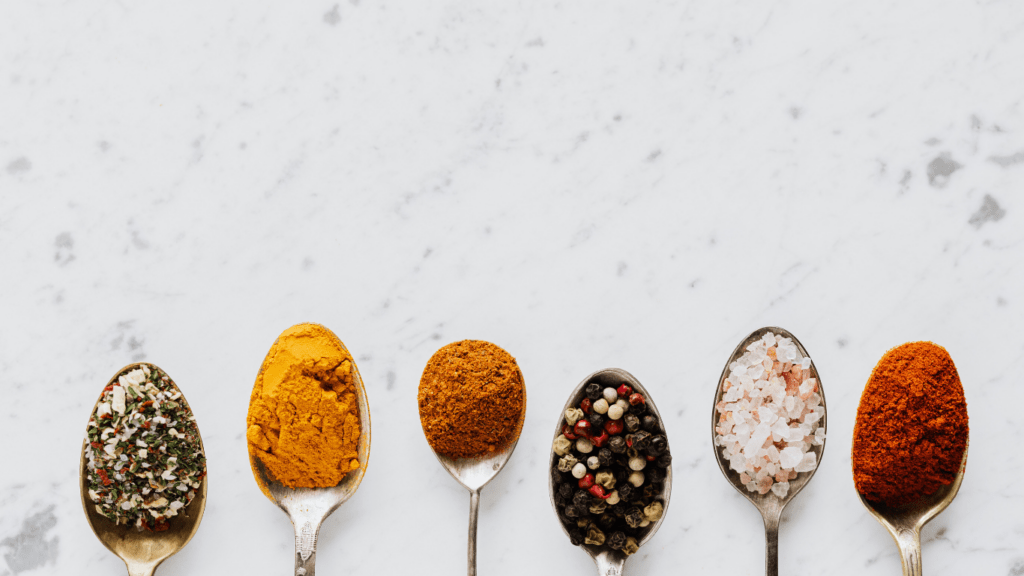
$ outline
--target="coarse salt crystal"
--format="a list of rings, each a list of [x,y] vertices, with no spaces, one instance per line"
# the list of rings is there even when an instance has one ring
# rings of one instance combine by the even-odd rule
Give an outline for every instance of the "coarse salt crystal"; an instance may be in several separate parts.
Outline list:
[[[784,498],[788,494],[789,486],[788,480],[787,482],[777,482],[771,487],[771,491],[780,498]]]
[[[801,462],[793,468],[797,472],[810,472],[816,468],[816,456],[814,452],[808,452],[803,454]]]

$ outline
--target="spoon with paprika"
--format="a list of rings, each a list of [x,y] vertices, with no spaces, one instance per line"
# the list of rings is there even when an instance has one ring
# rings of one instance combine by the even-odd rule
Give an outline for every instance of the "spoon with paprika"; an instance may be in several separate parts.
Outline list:
[[[89,464],[86,454],[87,444],[83,444],[80,468],[80,488],[83,508],[91,529],[104,546],[124,561],[130,576],[151,576],[162,562],[182,549],[196,533],[203,516],[207,495],[207,480],[204,473],[191,501],[178,512],[174,517],[157,522],[154,528],[140,530],[130,524],[116,523],[99,512],[96,503],[90,498],[89,473]],[[119,384],[119,377],[145,366],[146,370],[162,372],[152,364],[134,363],[119,370],[111,379],[90,413],[95,415],[99,406],[104,400],[106,392]],[[205,454],[197,425],[194,430],[200,453]],[[182,396],[175,402],[190,413],[186,399]],[[177,386],[168,378],[168,389],[179,392]],[[136,437],[131,437],[131,447],[135,447]]]
[[[586,377],[571,393],[559,416],[554,435],[555,440],[564,432],[564,415],[568,409],[577,407],[585,397],[585,388],[592,383],[597,383],[601,388],[616,387],[625,384],[644,397],[647,411],[663,423],[661,416],[650,394],[632,374],[620,368],[611,368],[598,371]],[[622,551],[613,549],[606,545],[594,545],[583,542],[579,545],[595,562],[600,576],[621,576],[628,555]],[[672,472],[670,465],[665,468],[662,493],[656,497],[662,502],[663,510],[667,510],[671,498]],[[637,548],[641,547],[651,539],[664,521],[665,516],[663,512],[660,517],[649,525],[646,533],[637,544]],[[558,506],[556,500],[554,477],[549,474],[549,497],[553,508],[558,514]],[[550,454],[549,463],[553,468],[558,461],[558,456],[553,448]],[[563,523],[558,522],[568,537],[569,533]]]
[[[904,576],[922,575],[921,528],[950,504],[957,494],[964,476],[969,438],[967,408],[962,386],[953,361],[945,349],[930,342],[914,342],[901,345],[887,352],[873,370],[860,400],[854,432],[852,459],[855,487],[862,502],[868,510],[888,531],[899,546]]]
[[[770,491],[764,494],[749,491],[741,480],[740,473],[730,469],[730,462],[723,454],[724,449],[712,444],[716,459],[723,474],[733,487],[751,502],[762,515],[766,532],[766,576],[778,576],[778,533],[782,513],[787,504],[803,489],[813,476],[820,464],[825,445],[823,439],[820,445],[809,447],[815,456],[815,467],[807,472],[799,473],[796,478],[788,481],[789,489],[783,498]],[[717,405],[722,401],[726,391],[725,383],[731,371],[729,366],[744,355],[749,345],[761,339],[769,332],[780,338],[789,338],[803,358],[808,358],[809,354],[797,338],[788,331],[778,327],[764,327],[754,331],[740,342],[726,363],[720,378],[712,410],[712,440],[716,437],[721,416],[717,410]],[[817,392],[821,397],[820,406],[826,408],[825,397],[816,368],[812,361],[809,366],[810,378],[816,379],[819,384]],[[827,410],[820,418],[819,427],[825,430],[827,421]]]

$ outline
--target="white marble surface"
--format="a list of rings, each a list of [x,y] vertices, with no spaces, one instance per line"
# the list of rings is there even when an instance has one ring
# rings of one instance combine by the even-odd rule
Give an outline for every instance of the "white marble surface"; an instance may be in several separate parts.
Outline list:
[[[460,574],[464,569],[468,496],[435,462],[419,429],[415,397],[420,371],[437,347],[460,338],[491,339],[519,358],[530,399],[523,436],[509,466],[484,492],[480,523],[480,574],[593,574],[594,566],[561,532],[548,501],[545,465],[552,428],[567,393],[590,371],[614,365],[631,371],[651,390],[665,413],[675,460],[674,496],[661,532],[627,564],[627,574],[760,574],[764,532],[755,509],[725,482],[713,460],[708,415],[721,366],[739,339],[758,326],[780,324],[797,334],[817,362],[829,402],[829,438],[820,472],[785,513],[780,540],[781,574],[899,574],[896,546],[855,498],[848,456],[857,401],[870,370],[887,347],[926,338],[948,347],[965,383],[972,428],[968,473],[956,502],[924,530],[926,573],[1024,575],[1021,427],[1024,311],[1024,11],[1017,2],[395,2],[391,1],[99,3],[8,0],[0,4],[0,424],[5,450],[0,478],[0,574],[120,574],[124,568],[88,531],[77,492],[78,450],[90,407],[109,376],[125,363],[144,358],[165,368],[184,390],[198,418],[209,456],[210,502],[196,540],[160,568],[159,575],[291,573],[292,535],[286,516],[262,497],[249,473],[243,436],[248,395],[259,364],[279,331],[299,321],[319,321],[337,332],[357,357],[374,412],[370,467],[358,494],[329,519],[320,537],[319,574]]]

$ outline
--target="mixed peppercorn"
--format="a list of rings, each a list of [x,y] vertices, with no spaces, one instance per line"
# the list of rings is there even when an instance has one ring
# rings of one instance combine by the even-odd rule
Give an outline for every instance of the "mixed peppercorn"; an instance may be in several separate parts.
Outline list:
[[[118,524],[132,524],[138,529],[167,530],[169,518],[176,516],[194,497],[206,472],[206,463],[194,417],[176,386],[163,371],[153,365],[143,365],[120,374],[116,381],[105,388],[87,427],[85,450],[88,493],[98,513]]]
[[[592,381],[585,387],[583,399],[565,412],[562,429],[553,444],[552,478],[556,510],[574,545],[584,544],[610,548],[629,555],[635,553],[650,524],[658,521],[664,512],[663,492],[671,457],[665,433],[659,418],[648,409],[645,397],[625,383],[609,388]]]

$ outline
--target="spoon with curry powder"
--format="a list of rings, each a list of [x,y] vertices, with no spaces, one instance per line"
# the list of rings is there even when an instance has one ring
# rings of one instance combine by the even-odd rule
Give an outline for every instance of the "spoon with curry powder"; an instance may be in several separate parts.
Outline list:
[[[816,368],[802,344],[787,330],[777,327],[765,327],[754,331],[740,342],[727,361],[720,378],[712,411],[712,435],[716,459],[723,474],[733,487],[751,502],[761,512],[766,532],[766,576],[778,576],[778,532],[783,509],[808,483],[818,468],[824,449],[827,414],[824,394]]]
[[[967,406],[959,376],[950,356],[944,348],[930,342],[912,342],[890,349],[877,364],[866,385],[859,404],[853,438],[852,459],[855,487],[864,506],[887,530],[899,546],[904,576],[922,576],[921,528],[944,510],[957,495],[965,473],[969,439]]]
[[[349,351],[333,332],[318,324],[299,324],[284,331],[274,343],[263,362],[251,395],[246,432],[250,463],[255,480],[264,494],[287,514],[293,525],[295,537],[294,575],[314,576],[318,534],[324,520],[355,493],[365,473],[370,449],[370,412],[363,383]]]
[[[468,576],[476,576],[477,552],[476,546],[477,524],[481,489],[499,473],[508,461],[517,444],[525,417],[526,391],[522,374],[514,358],[500,347],[486,341],[464,340],[444,346],[432,356],[425,367],[418,390],[419,412],[424,433],[438,461],[461,484],[471,492],[468,543]]]
[[[186,400],[172,380],[154,364],[134,363],[121,369],[110,379],[93,408],[83,445],[80,468],[80,488],[83,507],[89,525],[102,544],[124,561],[130,576],[151,576],[163,561],[183,548],[196,533],[204,512],[207,495],[205,455],[200,434]]]

